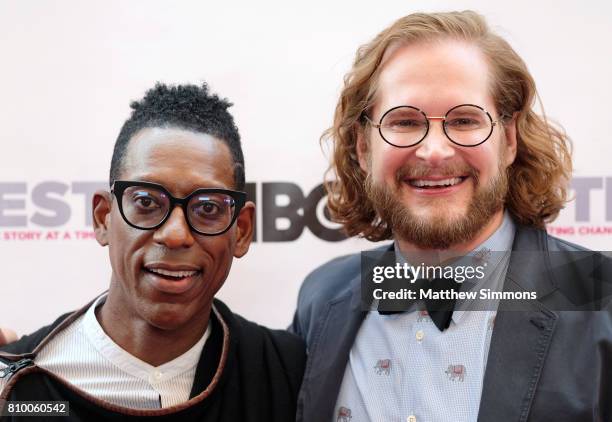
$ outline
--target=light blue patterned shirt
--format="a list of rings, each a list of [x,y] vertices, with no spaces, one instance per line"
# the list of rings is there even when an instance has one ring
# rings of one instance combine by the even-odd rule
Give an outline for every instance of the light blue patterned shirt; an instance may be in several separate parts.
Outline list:
[[[486,310],[474,311],[470,309],[482,309],[482,301],[457,301],[449,328],[441,332],[430,319],[425,311],[416,310],[392,315],[380,315],[376,310],[367,314],[352,346],[335,408],[333,422],[469,422],[477,420],[488,353],[497,305],[486,304]],[[478,259],[488,263],[485,277],[476,284],[465,283],[461,291],[488,288],[494,291],[502,291],[515,231],[515,225],[506,211],[502,223],[495,233],[468,255],[469,259]],[[399,261],[406,260],[398,255]]]

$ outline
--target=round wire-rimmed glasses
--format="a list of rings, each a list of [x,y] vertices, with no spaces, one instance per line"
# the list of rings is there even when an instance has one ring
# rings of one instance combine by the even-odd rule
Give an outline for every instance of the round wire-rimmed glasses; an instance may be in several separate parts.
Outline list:
[[[443,130],[447,138],[454,144],[465,147],[474,147],[480,145],[490,138],[494,127],[503,119],[493,120],[490,114],[482,107],[472,104],[460,104],[452,108],[443,116],[428,116],[417,107],[406,105],[394,107],[386,111],[382,116],[378,124],[374,123],[367,115],[363,115],[373,128],[377,128],[384,141],[393,146],[401,148],[415,146],[424,140],[430,130],[430,120],[438,120],[442,121]]]
[[[215,188],[200,188],[183,198],[173,197],[164,186],[155,183],[136,181],[115,181],[111,187],[111,191],[117,199],[119,210],[125,222],[132,227],[144,230],[153,230],[159,228],[167,221],[175,206],[179,205],[183,210],[188,226],[196,233],[207,236],[219,235],[225,233],[233,224],[246,201],[246,192]]]

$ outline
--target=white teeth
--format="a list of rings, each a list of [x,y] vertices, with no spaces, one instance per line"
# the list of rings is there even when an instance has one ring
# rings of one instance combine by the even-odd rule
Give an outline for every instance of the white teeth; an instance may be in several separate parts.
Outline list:
[[[178,278],[182,278],[191,276],[195,275],[198,271],[172,271],[163,269],[153,268],[148,268],[148,271],[159,274],[161,275],[174,277]]]
[[[461,182],[462,178],[458,177],[454,177],[456,178],[451,178],[447,179],[434,181],[432,180],[411,180],[409,183],[413,186],[417,187],[434,186],[452,186],[457,184]]]

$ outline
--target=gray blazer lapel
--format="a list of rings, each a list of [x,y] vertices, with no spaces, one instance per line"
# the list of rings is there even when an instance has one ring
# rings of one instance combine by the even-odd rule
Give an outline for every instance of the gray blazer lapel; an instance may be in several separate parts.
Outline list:
[[[307,366],[303,384],[303,399],[306,404],[301,420],[308,422],[315,421],[331,421],[336,399],[338,394],[351,348],[360,326],[365,316],[365,312],[360,309],[360,276],[351,281],[351,288],[349,293],[330,301],[324,312],[316,338],[310,349],[310,358]]]
[[[483,385],[478,421],[485,422],[499,420],[526,421],[528,417],[535,392],[557,322],[557,315],[539,302],[531,301],[520,305],[523,311],[509,310],[512,305],[502,302],[499,307],[494,326]],[[521,252],[543,250],[541,234],[536,231],[518,229],[512,250],[519,251],[520,259],[511,258],[507,276],[504,286],[504,291],[536,291],[540,299],[553,290],[544,261],[537,253],[530,256]]]

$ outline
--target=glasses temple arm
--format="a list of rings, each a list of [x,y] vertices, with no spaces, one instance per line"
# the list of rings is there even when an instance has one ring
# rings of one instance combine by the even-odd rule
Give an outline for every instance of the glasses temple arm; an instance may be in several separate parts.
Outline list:
[[[382,126],[379,124],[374,123],[366,114],[363,114],[363,116],[368,123],[373,127],[378,129],[379,128]]]

